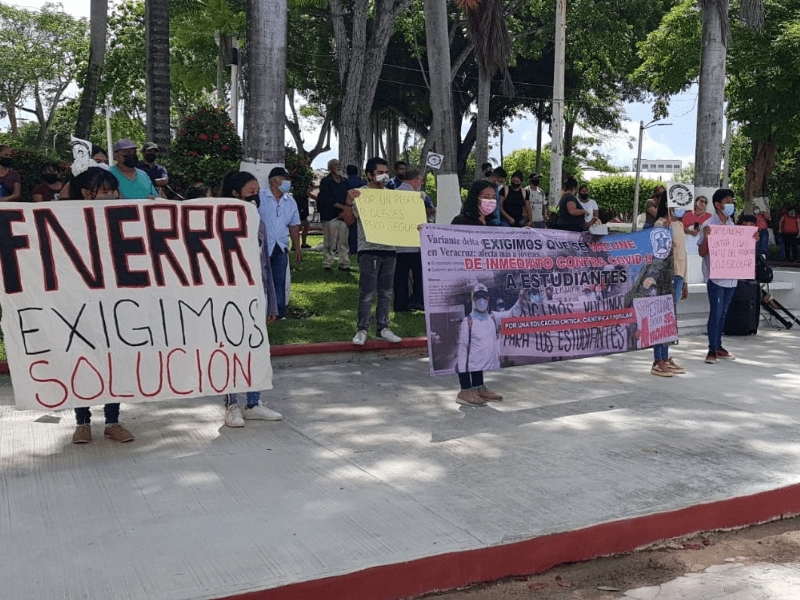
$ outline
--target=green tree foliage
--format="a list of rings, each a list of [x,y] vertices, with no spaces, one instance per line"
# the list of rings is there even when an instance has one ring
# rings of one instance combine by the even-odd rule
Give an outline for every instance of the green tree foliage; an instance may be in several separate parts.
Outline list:
[[[242,155],[242,144],[224,108],[205,105],[186,115],[179,127],[168,158],[163,160],[170,174],[171,185],[180,193],[190,185],[201,182],[216,188],[220,184],[225,173],[230,170],[238,170]]]
[[[294,149],[287,146],[286,150],[285,167],[291,176],[292,190],[292,195],[297,199],[307,199],[309,191],[313,184],[314,174],[307,158],[301,155]]]
[[[622,215],[627,219],[632,215],[635,192],[635,177],[618,175],[595,178],[589,183],[590,195],[598,204],[601,210],[609,211],[615,215]],[[655,189],[661,182],[645,179],[640,179],[639,195],[640,201],[639,211],[642,210],[644,199],[649,198]]]
[[[76,19],[64,13],[59,5],[47,4],[39,11],[31,11],[0,4],[0,103],[11,124],[12,133],[16,132],[19,111],[34,115],[39,127],[35,142],[36,146],[43,146],[57,108],[64,102],[66,89],[75,81],[81,79],[81,74],[87,63],[89,46],[88,25],[85,19]]]

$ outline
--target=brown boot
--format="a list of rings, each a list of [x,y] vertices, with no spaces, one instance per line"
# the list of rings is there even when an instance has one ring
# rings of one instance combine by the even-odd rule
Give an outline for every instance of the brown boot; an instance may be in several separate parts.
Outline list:
[[[650,373],[657,376],[664,377],[672,377],[673,373],[667,365],[666,361],[657,361],[653,363]]]

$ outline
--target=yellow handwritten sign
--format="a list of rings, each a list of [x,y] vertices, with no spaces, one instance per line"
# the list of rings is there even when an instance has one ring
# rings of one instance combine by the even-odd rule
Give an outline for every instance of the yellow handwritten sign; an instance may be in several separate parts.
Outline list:
[[[419,192],[360,188],[360,194],[355,201],[367,241],[392,246],[420,247],[418,225],[426,222],[425,205]]]

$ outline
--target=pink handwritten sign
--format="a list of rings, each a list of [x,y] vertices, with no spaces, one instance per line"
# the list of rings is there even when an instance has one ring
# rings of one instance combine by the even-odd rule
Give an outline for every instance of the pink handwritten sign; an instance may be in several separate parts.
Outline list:
[[[633,303],[637,323],[638,337],[638,347],[643,348],[676,340],[678,337],[677,322],[675,317],[673,299],[672,295],[663,295],[646,298],[634,298]]]
[[[755,275],[755,236],[756,228],[748,226],[713,225],[708,239],[708,243],[710,262],[710,279],[753,279]]]

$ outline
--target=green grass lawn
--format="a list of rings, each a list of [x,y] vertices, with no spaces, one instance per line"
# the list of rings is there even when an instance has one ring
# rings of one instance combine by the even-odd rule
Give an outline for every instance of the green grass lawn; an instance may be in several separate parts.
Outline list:
[[[358,291],[358,273],[356,256],[351,259],[352,272],[339,271],[335,266],[329,273],[322,268],[322,251],[304,250],[302,264],[292,267],[292,280],[291,295],[286,320],[279,321],[269,326],[269,336],[271,345],[290,344],[299,344],[330,341],[350,341],[356,331]],[[425,336],[426,332],[424,313],[420,312],[390,314],[390,328],[401,337]],[[321,242],[321,236],[309,236],[308,242],[312,246]],[[370,337],[374,336],[374,322],[370,329]],[[291,318],[295,315],[305,315],[298,318]]]

